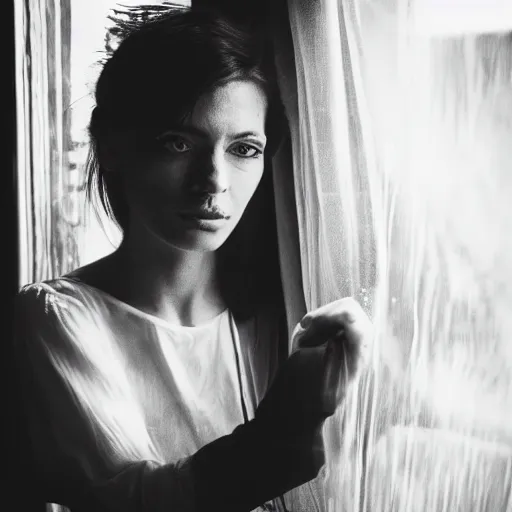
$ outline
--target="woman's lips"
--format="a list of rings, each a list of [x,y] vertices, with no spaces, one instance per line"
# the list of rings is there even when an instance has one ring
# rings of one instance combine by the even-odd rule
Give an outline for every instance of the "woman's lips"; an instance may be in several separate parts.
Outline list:
[[[213,232],[217,231],[223,227],[225,223],[230,217],[219,213],[201,211],[199,212],[194,212],[180,213],[179,215],[184,222],[184,224],[194,229],[198,229],[202,231]]]
[[[220,212],[210,211],[198,211],[196,212],[187,212],[180,214],[183,216],[189,218],[193,218],[207,220],[214,220],[229,219],[229,216],[225,214]]]
[[[213,208],[201,208],[190,211],[184,211],[180,212],[180,215],[187,218],[191,218],[207,220],[214,220],[229,219],[230,217],[228,214],[219,208],[214,206]]]

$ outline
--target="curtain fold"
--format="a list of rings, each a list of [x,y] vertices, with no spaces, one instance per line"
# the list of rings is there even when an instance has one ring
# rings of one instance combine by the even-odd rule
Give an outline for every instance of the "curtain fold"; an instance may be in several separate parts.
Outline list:
[[[301,245],[299,235],[299,224],[298,220],[296,176],[294,170],[292,136],[289,132],[273,160],[273,175],[280,264],[287,317],[287,322],[289,337],[289,351],[291,351],[291,335],[296,325],[307,312],[304,291],[301,261]],[[273,19],[272,32],[274,46],[275,64],[281,96],[288,120],[289,129],[293,130],[298,122],[298,111],[296,75],[293,43],[286,4],[280,4]]]
[[[347,295],[357,298],[371,316],[377,332],[371,365],[354,386],[338,415],[327,422],[324,431],[328,456],[327,474],[287,496],[291,510],[434,512],[446,510],[485,512],[512,509],[512,478],[512,325],[504,311],[512,309],[512,266],[510,262],[512,221],[508,208],[512,190],[510,141],[512,137],[512,19],[507,25],[501,18],[499,34],[489,19],[499,20],[500,6],[487,3],[486,17],[469,28],[468,15],[445,25],[435,2],[395,0],[288,0],[292,50],[280,52],[284,71],[279,81],[290,124],[293,177],[297,213],[301,279],[306,311]],[[420,8],[430,23],[417,24]]]
[[[67,180],[70,119],[68,109],[70,94],[70,25],[71,9],[69,0],[40,1],[36,0],[15,3],[17,107],[18,178],[19,184],[18,198],[20,209],[19,241],[20,249],[20,285],[35,280],[46,279],[69,268],[77,259],[76,248],[66,222],[62,222],[62,206],[60,201],[68,184]]]
[[[368,176],[372,174],[374,155],[370,131],[364,121],[368,115],[361,92],[359,61],[361,42],[356,27],[357,12],[354,4],[342,11],[335,2],[294,1],[288,3],[292,42],[278,36],[277,59],[283,100],[289,120],[292,147],[293,183],[295,191],[300,247],[301,278],[306,310],[311,310],[344,296],[356,296],[369,313],[372,308],[372,294],[376,279],[375,234]],[[341,446],[339,433],[344,411],[326,424],[324,433],[328,450],[328,474],[290,493],[287,498],[291,510],[340,510],[338,478]],[[362,396],[369,394],[370,382],[361,385]],[[369,411],[357,411],[350,405],[353,412],[352,422],[358,414],[368,415]],[[285,253],[293,255],[294,247],[287,246]],[[357,457],[350,460],[361,466],[363,461]],[[289,293],[286,298],[289,303],[293,298]],[[351,495],[361,490],[350,489]],[[355,445],[365,443],[361,438]],[[361,482],[361,477],[351,483]]]

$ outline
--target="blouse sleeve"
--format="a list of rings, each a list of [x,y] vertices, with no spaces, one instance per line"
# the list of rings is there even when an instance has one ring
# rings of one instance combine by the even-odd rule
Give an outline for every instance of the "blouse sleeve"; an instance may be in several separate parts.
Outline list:
[[[68,339],[70,322],[63,328],[67,315],[73,314],[74,305],[57,300],[52,288],[40,284],[25,287],[16,298],[14,353],[20,391],[20,409],[26,445],[26,475],[21,474],[23,488],[37,489],[41,500],[66,506],[74,512],[188,512],[194,509],[193,485],[190,467],[191,458],[159,463],[153,460],[116,453],[114,448],[107,455],[98,435],[101,426],[95,425],[77,395],[77,391],[64,376],[59,364],[63,361],[80,361],[80,358],[70,358],[70,352],[81,352],[75,340]],[[86,368],[76,367],[72,371],[84,376],[81,385],[97,377]],[[87,336],[86,332],[72,334]]]

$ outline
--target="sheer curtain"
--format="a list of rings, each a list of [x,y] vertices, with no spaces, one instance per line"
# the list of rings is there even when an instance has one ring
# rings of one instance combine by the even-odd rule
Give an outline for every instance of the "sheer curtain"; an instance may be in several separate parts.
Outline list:
[[[300,264],[288,266],[283,279],[301,282],[307,311],[348,294],[358,299],[373,319],[377,332],[371,366],[354,386],[340,413],[325,426],[328,469],[313,485],[288,495],[291,510],[300,510],[309,491],[313,510],[346,511],[512,511],[512,324],[509,313],[512,308],[512,217],[509,203],[512,196],[512,28],[511,3],[503,1],[443,2],[432,0],[288,0],[290,42],[277,35],[281,88],[290,123],[293,179],[298,225]],[[281,237],[283,259],[294,249]],[[293,296],[287,295],[289,311],[297,311]],[[301,315],[291,313],[290,323]],[[275,193],[279,201],[283,184]]]
[[[18,200],[20,215],[19,233],[20,271],[20,285],[32,280],[43,279],[61,271],[76,261],[76,248],[70,241],[70,225],[61,219],[67,218],[66,205],[59,203],[68,184],[69,173],[63,171],[69,167],[70,133],[70,120],[68,106],[70,102],[70,4],[69,0],[47,1],[30,0],[15,3],[16,93],[17,126]]]

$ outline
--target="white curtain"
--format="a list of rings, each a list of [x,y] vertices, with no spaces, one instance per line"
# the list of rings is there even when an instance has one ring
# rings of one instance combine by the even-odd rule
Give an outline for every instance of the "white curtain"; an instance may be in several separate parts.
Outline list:
[[[300,256],[298,265],[289,264],[294,247],[281,237],[290,327],[300,318],[300,305],[286,281],[301,282],[307,311],[346,295],[357,297],[373,319],[377,332],[372,364],[352,390],[341,412],[325,426],[328,474],[288,497],[290,509],[301,511],[308,491],[317,496],[310,510],[391,512],[512,511],[512,238],[512,28],[511,3],[503,1],[444,2],[421,0],[288,0],[291,46],[281,36],[277,40],[281,87],[290,123],[294,188]],[[277,182],[276,193],[278,204],[286,194]]]
[[[72,236],[74,217],[73,207],[68,201],[62,202],[61,198],[70,199],[74,195],[65,193],[72,184],[72,174],[68,172],[71,141],[69,131],[70,121],[68,107],[70,100],[69,68],[70,64],[69,42],[70,36],[70,0],[54,0],[50,1],[29,0],[14,3],[15,18],[17,142],[19,224],[20,285],[35,280],[44,279],[64,271],[77,260],[76,246]]]

